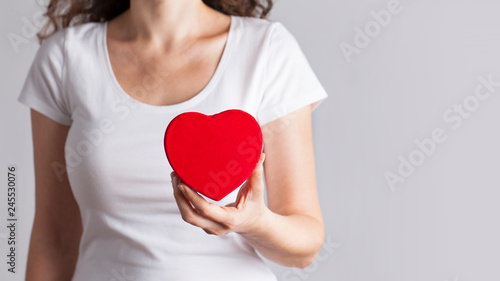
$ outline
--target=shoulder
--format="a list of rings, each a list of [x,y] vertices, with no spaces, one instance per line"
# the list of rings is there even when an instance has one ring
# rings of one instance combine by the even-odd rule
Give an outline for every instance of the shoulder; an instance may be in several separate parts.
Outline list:
[[[58,30],[45,39],[42,43],[40,47],[45,46],[58,47],[63,47],[65,41],[71,38],[84,39],[90,39],[89,36],[92,33],[96,32],[99,27],[102,27],[103,23],[99,22],[89,22],[66,27]]]
[[[232,16],[239,21],[239,25],[243,28],[245,32],[248,32],[255,36],[255,35],[259,35],[268,36],[275,33],[281,34],[284,33],[289,33],[285,26],[281,22],[277,21],[271,21],[273,20],[252,17],[236,16]]]
[[[274,23],[273,21],[266,19],[257,18],[253,17],[241,16],[233,16],[233,17],[237,22],[245,31],[257,33],[265,33]]]
[[[60,29],[53,33],[43,41],[38,50],[39,56],[45,56],[50,55],[55,56],[64,54],[67,48],[77,45],[81,45],[85,43],[94,43],[97,39],[96,32],[98,32],[100,27],[102,28],[103,23],[93,22],[85,23],[71,26]]]
[[[85,23],[79,24],[71,26],[65,28],[66,38],[67,43],[69,47],[73,47],[75,44],[80,46],[85,45],[91,44],[95,44],[95,42],[99,40],[98,36],[103,30],[105,23],[101,22],[87,22]]]
[[[281,22],[258,18],[251,17],[233,16],[233,18],[237,20],[237,26],[241,31],[241,40],[248,44],[257,44],[267,50],[274,49],[283,51],[289,48],[298,46],[297,41],[293,35]]]
[[[99,27],[102,27],[102,23],[90,22],[62,28],[54,32],[41,43],[35,57],[35,63],[44,64],[48,62],[54,66],[62,66],[66,59],[68,53],[78,53],[78,50],[86,50],[97,42],[98,38],[95,34]]]
[[[43,40],[37,52],[37,56],[45,57],[50,55],[53,56],[58,55],[56,54],[61,54],[64,48],[65,40],[65,29],[61,29],[56,31],[49,36]]]

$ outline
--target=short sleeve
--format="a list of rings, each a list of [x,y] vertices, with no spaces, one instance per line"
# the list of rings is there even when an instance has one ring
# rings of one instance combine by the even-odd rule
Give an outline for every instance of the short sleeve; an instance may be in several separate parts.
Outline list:
[[[29,70],[23,86],[17,100],[21,103],[45,115],[58,123],[69,126],[72,122],[71,116],[63,88],[63,74],[65,61],[64,40],[64,29],[58,31],[43,41],[36,53],[35,57]]]
[[[256,116],[261,126],[307,105],[313,104],[312,110],[316,109],[328,96],[312,69],[294,36],[279,22],[273,22],[268,33],[267,58],[267,71],[265,79],[265,86],[263,96]]]

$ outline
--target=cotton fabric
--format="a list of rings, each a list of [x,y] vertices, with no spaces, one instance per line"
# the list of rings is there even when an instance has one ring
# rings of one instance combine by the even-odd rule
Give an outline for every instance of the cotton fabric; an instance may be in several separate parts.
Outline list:
[[[218,236],[208,235],[201,229],[183,221],[173,196],[170,178],[171,169],[164,153],[163,140],[165,129],[171,119],[183,112],[194,111],[210,115],[232,108],[244,110],[254,116],[261,126],[309,104],[314,104],[314,110],[327,96],[292,34],[280,23],[261,19],[232,16],[230,30],[223,54],[214,75],[204,89],[194,97],[181,103],[164,106],[150,105],[136,100],[123,90],[114,75],[109,60],[105,38],[107,23],[86,23],[62,29],[45,40],[38,50],[17,100],[59,123],[70,127],[65,146],[65,157],[71,189],[80,208],[84,230],[73,281],[104,280],[190,281],[195,280],[244,281],[273,281],[277,279],[249,243],[237,233]],[[235,200],[238,188],[218,204],[223,205]],[[153,71],[148,83],[153,86],[161,77]]]

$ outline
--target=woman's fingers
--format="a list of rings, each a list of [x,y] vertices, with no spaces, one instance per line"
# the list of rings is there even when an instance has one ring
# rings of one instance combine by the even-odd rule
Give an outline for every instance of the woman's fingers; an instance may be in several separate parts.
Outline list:
[[[263,162],[265,158],[265,154],[261,153],[259,160],[256,165],[251,175],[240,189],[238,193],[236,204],[238,209],[245,204],[247,200],[263,200],[264,196],[263,170]]]
[[[250,176],[245,183],[240,189],[238,193],[236,202],[228,204],[224,208],[209,202],[194,190],[190,188],[182,182],[175,172],[171,173],[174,196],[177,203],[183,219],[189,223],[203,228],[207,233],[219,235],[232,231],[237,231],[242,229],[251,221],[256,220],[255,216],[259,216],[264,205],[265,208],[264,197],[263,166],[265,154],[261,153],[259,160]]]
[[[263,195],[263,163],[265,159],[265,154],[261,153],[259,160],[251,175],[248,180],[249,180],[253,190],[249,191],[255,194],[253,195],[259,196]]]
[[[221,235],[227,233],[227,228],[223,225],[200,215],[193,207],[189,200],[185,197],[183,193],[175,184],[175,183],[179,182],[173,174],[172,180],[174,193],[174,197],[178,206],[183,220],[191,224],[201,228],[208,234]]]
[[[215,204],[211,203],[207,201],[200,195],[192,189],[183,184],[180,184],[179,187],[188,201],[192,204],[194,208],[200,215],[204,217],[220,223],[223,222],[227,222],[231,220],[231,218],[227,210]]]

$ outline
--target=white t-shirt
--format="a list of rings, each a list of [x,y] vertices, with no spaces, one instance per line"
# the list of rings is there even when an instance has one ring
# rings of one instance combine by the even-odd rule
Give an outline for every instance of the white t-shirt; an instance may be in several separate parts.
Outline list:
[[[226,46],[214,75],[204,89],[191,99],[174,105],[158,106],[142,103],[128,95],[119,85],[110,66],[106,43],[106,23],[87,23],[66,28],[57,32],[43,42],[36,55],[18,100],[61,124],[71,126],[65,145],[67,170],[71,188],[80,208],[84,230],[80,244],[78,261],[72,281],[100,280],[105,281],[145,280],[150,281],[184,281],[203,280],[234,281],[269,281],[277,279],[244,237],[234,233],[220,236],[208,235],[201,229],[183,221],[174,199],[170,179],[171,168],[165,155],[163,144],[164,131],[170,120],[182,112],[193,111],[210,114],[233,108],[244,110],[253,115],[261,126],[313,102],[315,108],[326,98],[327,94],[310,67],[296,40],[282,24],[261,19],[233,16]],[[138,91],[145,91],[160,78],[153,70],[149,78]],[[234,202],[238,189],[219,202],[223,204]]]

